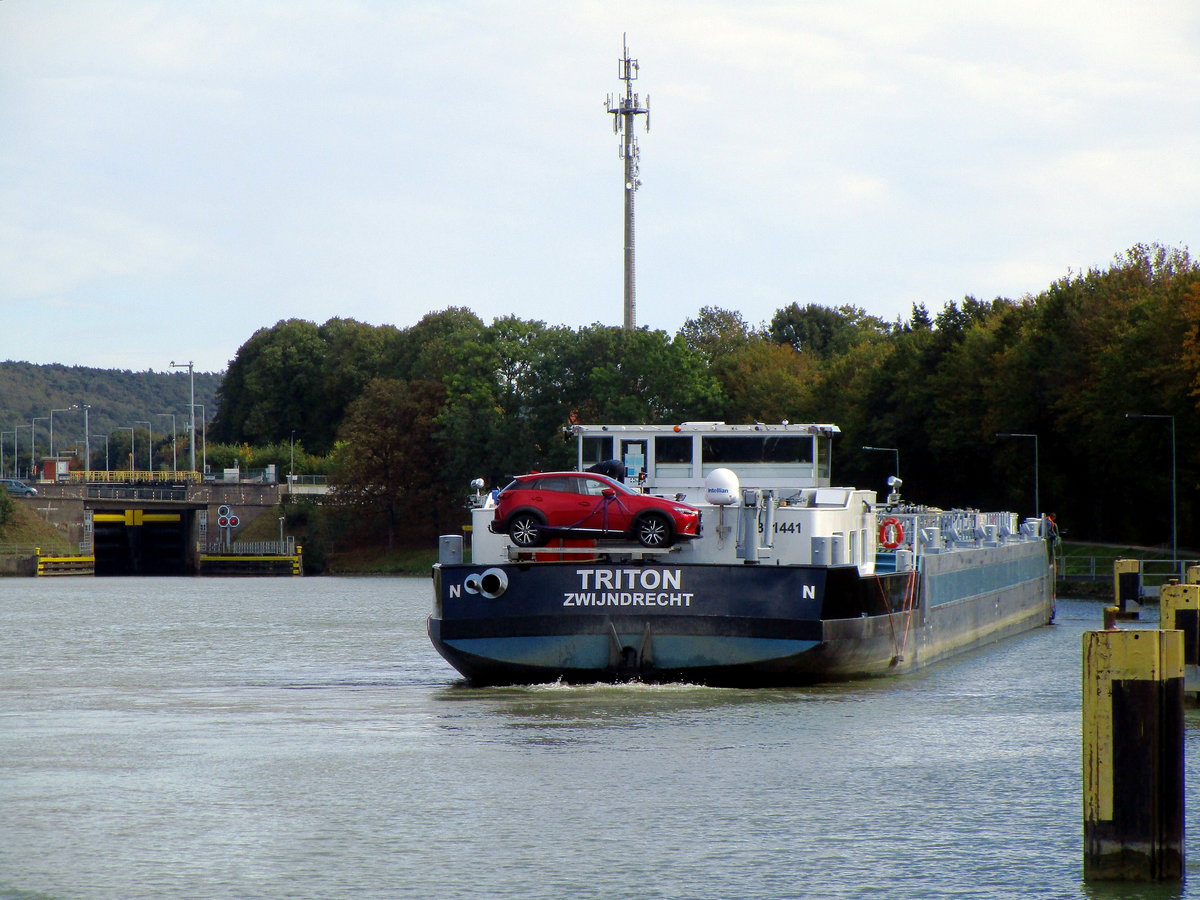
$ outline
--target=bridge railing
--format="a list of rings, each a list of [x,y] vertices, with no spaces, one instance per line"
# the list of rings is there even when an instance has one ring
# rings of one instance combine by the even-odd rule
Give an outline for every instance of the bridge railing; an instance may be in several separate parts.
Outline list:
[[[69,481],[75,483],[103,484],[108,483],[155,483],[178,484],[198,483],[202,480],[200,473],[191,471],[145,470],[91,470],[70,472]]]
[[[187,501],[189,489],[185,486],[151,485],[89,484],[87,490],[87,499]]]

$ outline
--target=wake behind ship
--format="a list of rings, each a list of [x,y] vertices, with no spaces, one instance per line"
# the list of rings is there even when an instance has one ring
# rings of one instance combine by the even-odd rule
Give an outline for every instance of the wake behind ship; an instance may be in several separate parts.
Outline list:
[[[739,425],[699,421],[670,426],[575,425],[569,431],[577,442],[577,470],[618,473],[633,490],[594,474],[552,473],[505,489],[530,489],[528,506],[498,522],[496,493],[480,494],[472,513],[471,562],[462,562],[462,537],[443,536],[440,562],[433,567],[434,610],[427,623],[432,642],[443,657],[473,684],[610,681],[632,679],[738,686],[785,685],[903,673],[1048,623],[1053,619],[1053,576],[1043,518],[1019,522],[1015,513],[935,509],[902,503],[898,478],[882,504],[871,490],[832,486],[829,463],[836,425]],[[625,531],[612,531],[618,512],[654,504]],[[699,509],[698,534],[661,512]],[[547,511],[565,503],[579,510],[566,527],[552,523]],[[644,527],[653,518],[663,535]]]

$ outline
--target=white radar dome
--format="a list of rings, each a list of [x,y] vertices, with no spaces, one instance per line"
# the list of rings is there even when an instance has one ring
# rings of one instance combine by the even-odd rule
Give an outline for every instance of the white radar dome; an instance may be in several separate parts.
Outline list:
[[[726,468],[716,468],[705,478],[706,500],[713,505],[731,505],[736,503],[740,494],[740,487],[737,475],[732,471]]]

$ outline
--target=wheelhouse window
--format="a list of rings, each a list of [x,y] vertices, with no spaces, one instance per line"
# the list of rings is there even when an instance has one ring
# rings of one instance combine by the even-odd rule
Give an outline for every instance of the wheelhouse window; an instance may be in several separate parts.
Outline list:
[[[671,464],[686,463],[690,465],[692,461],[692,436],[674,436],[656,436],[655,441],[655,457],[656,463],[662,464],[664,463]]]
[[[828,437],[818,437],[816,441],[818,457],[817,462],[817,477],[827,482],[831,477],[832,438]]]
[[[783,435],[713,435],[702,438],[702,451],[705,464],[733,464],[758,463],[789,464],[813,462],[813,439],[809,436]]]
[[[615,458],[615,454],[613,450],[613,438],[608,436],[583,436],[580,443],[581,451],[581,467],[586,468],[595,464]]]
[[[654,438],[654,475],[659,478],[689,478],[693,471],[693,438],[689,435],[659,435]]]

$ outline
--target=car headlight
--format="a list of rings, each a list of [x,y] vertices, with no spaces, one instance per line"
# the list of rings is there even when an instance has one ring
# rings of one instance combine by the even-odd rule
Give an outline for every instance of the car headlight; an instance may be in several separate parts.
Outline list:
[[[677,514],[685,516],[698,516],[698,511],[688,508],[678,507],[674,507],[673,511]]]

